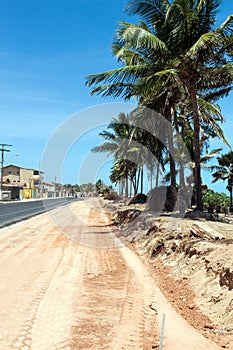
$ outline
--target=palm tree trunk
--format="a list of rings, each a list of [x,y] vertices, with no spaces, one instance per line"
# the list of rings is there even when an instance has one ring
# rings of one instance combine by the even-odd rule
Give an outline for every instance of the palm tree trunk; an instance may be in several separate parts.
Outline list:
[[[140,192],[142,195],[143,191],[143,178],[144,174],[142,173],[144,173],[143,169],[143,165],[142,164],[141,171],[141,192]]]
[[[119,183],[119,190],[121,197],[123,194],[123,183],[122,178]]]
[[[152,190],[153,186],[153,168],[151,168],[150,171],[150,190]]]
[[[195,167],[195,187],[196,209],[198,210],[203,210],[202,193],[202,187],[201,170],[200,157],[201,159],[200,140],[200,122],[198,108],[197,98],[197,94],[194,82],[190,82],[189,85],[189,91],[191,99],[193,112],[193,116],[194,136],[194,147],[195,153],[194,157]]]
[[[125,176],[125,193],[127,199],[128,197],[128,165],[126,161]]]
[[[180,187],[183,191],[185,188],[185,184],[184,167],[184,163],[181,155],[180,164]],[[180,148],[180,152],[182,156],[184,153],[184,124],[182,120],[182,127],[181,132],[182,136],[182,140]]]
[[[185,189],[185,185],[184,168],[184,163],[182,159],[182,156],[184,152],[184,124],[182,120],[181,128],[181,132],[182,138],[181,142],[178,143],[178,149],[181,156],[181,159],[178,155],[179,165],[180,166],[179,173],[179,181],[180,189],[183,190]],[[173,110],[174,118],[174,124],[177,135],[179,138],[180,133],[178,120],[177,113],[176,109]],[[185,113],[183,112],[185,111],[181,110],[181,114]]]
[[[125,182],[122,178],[122,196],[124,196],[125,186]]]
[[[134,176],[133,174],[132,182],[134,191],[134,195],[138,194],[137,193],[137,173],[135,172]]]
[[[128,179],[126,174],[125,179],[125,195],[127,199],[128,197]]]
[[[155,186],[157,189],[159,185],[159,181],[160,169],[160,165],[159,161],[157,161],[156,172],[156,181]]]
[[[231,188],[230,195],[230,212],[233,212],[233,197],[232,190]]]
[[[185,184],[184,169],[184,165],[182,161],[180,163],[180,189],[184,190],[185,188]]]
[[[231,172],[228,179],[228,184],[227,189],[229,190],[230,194],[230,211],[232,214],[233,210],[233,195],[232,191],[233,193],[232,189],[233,191],[232,185],[233,187],[233,177],[232,170],[231,168]]]
[[[138,193],[139,183],[140,177],[141,169],[139,166],[138,171],[137,177],[136,190],[136,195]]]
[[[165,114],[166,118],[169,122],[171,126],[171,127],[168,128],[168,144],[170,160],[170,170],[171,182],[171,186],[176,187],[176,173],[174,157],[174,143],[172,129],[172,118],[171,107],[169,104],[165,109]]]

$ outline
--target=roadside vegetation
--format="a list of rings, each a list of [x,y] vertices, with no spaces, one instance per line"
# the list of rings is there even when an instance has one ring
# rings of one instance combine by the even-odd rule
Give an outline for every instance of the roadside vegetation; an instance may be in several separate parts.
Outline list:
[[[79,184],[67,184],[64,186],[67,194],[69,196],[83,196],[96,195],[98,194],[110,199],[114,199],[116,198],[116,194],[111,185],[109,186],[105,185],[103,181],[100,178],[95,184],[90,182],[78,185]]]
[[[214,190],[208,189],[203,189],[202,193],[203,195],[203,205],[207,210],[211,211],[217,208],[219,208],[218,212],[219,211],[224,210],[224,207],[226,211],[227,209],[225,208],[229,207],[229,196],[228,196],[224,193],[215,192]]]
[[[231,149],[222,129],[224,118],[217,103],[219,99],[227,97],[232,89],[233,75],[232,57],[233,39],[233,15],[229,15],[221,25],[216,26],[216,17],[221,8],[221,0],[200,0],[192,1],[175,0],[171,1],[143,0],[129,0],[126,7],[126,14],[137,17],[137,23],[120,22],[112,46],[112,53],[120,63],[120,67],[109,71],[89,75],[85,83],[92,88],[91,93],[116,98],[120,97],[126,100],[133,98],[138,101],[138,108],[129,115],[122,113],[113,119],[106,130],[101,133],[105,143],[94,148],[93,152],[105,152],[113,155],[115,160],[110,176],[111,182],[118,183],[121,193],[127,195],[144,192],[145,171],[148,175],[148,182],[151,189],[160,185],[159,178],[162,171],[166,170],[165,183],[184,192],[194,187],[193,203],[198,210],[203,210],[203,206],[202,177],[201,170],[212,157],[219,155],[220,149],[210,150],[211,139],[219,139]],[[161,129],[163,117],[172,126],[167,128],[163,142],[156,132]],[[232,192],[232,169],[228,163],[228,189]],[[216,173],[222,169],[215,170],[215,179],[221,178]],[[188,158],[185,154],[184,147],[189,151]]]

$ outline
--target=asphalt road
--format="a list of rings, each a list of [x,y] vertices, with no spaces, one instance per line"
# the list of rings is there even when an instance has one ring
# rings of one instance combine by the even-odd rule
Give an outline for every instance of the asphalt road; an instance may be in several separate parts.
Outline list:
[[[10,203],[2,202],[0,204],[0,228],[4,227],[31,217],[64,205],[76,200],[81,200],[71,197],[67,198],[55,198],[39,200],[24,202],[8,202]]]

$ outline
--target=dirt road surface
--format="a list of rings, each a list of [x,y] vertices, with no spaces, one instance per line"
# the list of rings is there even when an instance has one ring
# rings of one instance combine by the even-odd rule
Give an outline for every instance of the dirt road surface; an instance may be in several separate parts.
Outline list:
[[[0,230],[0,350],[64,350],[83,349],[88,350],[111,349],[134,349],[140,350],[159,349],[159,341],[162,317],[165,313],[163,350],[175,350],[186,349],[193,350],[220,349],[216,344],[207,339],[185,321],[168,302],[139,258],[130,249],[119,242],[114,235],[114,228],[109,225],[109,216],[102,210],[101,202],[97,198],[73,203],[67,206]]]

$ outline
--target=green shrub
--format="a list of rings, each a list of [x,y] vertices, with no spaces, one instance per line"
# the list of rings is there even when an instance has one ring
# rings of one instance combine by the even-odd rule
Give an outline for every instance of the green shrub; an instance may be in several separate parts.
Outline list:
[[[206,209],[207,207],[208,209],[209,205],[213,205],[215,207],[218,205],[222,206],[220,207],[222,208],[228,206],[230,201],[228,196],[224,193],[215,192],[214,190],[208,189],[204,189],[202,190],[203,200],[203,204]]]

